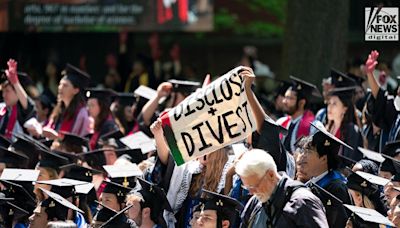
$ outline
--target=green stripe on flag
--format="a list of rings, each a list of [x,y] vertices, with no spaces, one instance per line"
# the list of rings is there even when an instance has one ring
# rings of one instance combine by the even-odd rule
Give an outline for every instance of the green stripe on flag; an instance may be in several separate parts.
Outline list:
[[[177,145],[175,137],[173,132],[171,126],[166,124],[165,126],[164,124],[164,135],[166,138],[172,155],[177,165],[179,166],[185,163],[185,162],[179,149]]]

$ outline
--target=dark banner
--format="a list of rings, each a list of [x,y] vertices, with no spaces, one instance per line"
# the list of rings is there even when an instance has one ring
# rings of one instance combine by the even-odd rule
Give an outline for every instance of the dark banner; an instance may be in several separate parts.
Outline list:
[[[210,31],[213,27],[213,10],[212,3],[208,0],[100,0],[22,0],[14,1],[0,0],[0,31],[18,31],[41,32],[111,32],[124,30],[127,31]]]

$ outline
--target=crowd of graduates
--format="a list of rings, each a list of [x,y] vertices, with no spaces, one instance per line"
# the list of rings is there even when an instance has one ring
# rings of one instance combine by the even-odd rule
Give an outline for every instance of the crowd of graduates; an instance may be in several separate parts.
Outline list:
[[[97,87],[92,86],[90,74],[67,63],[58,82],[52,81],[39,96],[32,91],[29,75],[18,71],[18,63],[11,58],[1,76],[2,104],[0,112],[0,227],[246,227],[400,227],[400,92],[383,83],[382,78],[388,76],[384,70],[379,70],[379,52],[373,51],[362,61],[351,63],[345,73],[332,68],[330,74],[322,77],[322,92],[304,77],[291,76],[289,81],[273,79],[278,85],[272,94],[272,100],[267,101],[265,94],[256,93],[260,82],[257,74],[266,70],[256,58],[251,50],[247,50],[239,73],[257,128],[246,140],[234,143],[179,166],[174,161],[164,135],[160,114],[176,106],[188,96],[209,83],[209,75],[205,82],[183,81],[182,72],[174,81],[170,75],[153,90],[147,73],[129,75],[125,88],[113,83]],[[155,40],[152,49],[153,58],[160,54]],[[173,50],[171,56],[179,55],[179,50]]]

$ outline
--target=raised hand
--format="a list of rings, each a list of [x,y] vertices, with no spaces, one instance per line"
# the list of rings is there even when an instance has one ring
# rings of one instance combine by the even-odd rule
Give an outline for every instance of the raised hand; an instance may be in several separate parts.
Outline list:
[[[369,55],[365,65],[365,69],[367,74],[372,74],[375,69],[376,65],[378,64],[377,59],[379,56],[379,52],[375,50],[373,50]]]
[[[6,75],[8,79],[11,83],[11,84],[15,84],[19,82],[18,78],[17,69],[17,63],[14,59],[10,59],[7,63],[8,66],[8,70],[6,70]]]
[[[173,86],[170,82],[164,82],[160,84],[157,89],[157,94],[159,98],[167,96],[172,92]]]

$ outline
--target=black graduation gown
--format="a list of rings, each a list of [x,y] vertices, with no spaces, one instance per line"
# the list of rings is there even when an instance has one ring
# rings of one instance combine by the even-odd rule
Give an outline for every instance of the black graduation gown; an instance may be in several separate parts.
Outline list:
[[[348,123],[345,127],[345,131],[340,133],[345,135],[344,136],[343,141],[353,148],[353,150],[350,149],[342,146],[342,155],[343,155],[355,161],[359,161],[363,158],[363,154],[358,150],[358,147],[363,147],[363,142],[360,129],[359,130],[358,126],[353,123]]]
[[[23,128],[23,124],[31,118],[36,117],[37,113],[36,114],[35,104],[33,100],[28,97],[28,105],[27,109],[24,109],[19,101],[17,103],[17,120],[19,124],[23,129],[24,133],[28,133],[24,127]],[[7,111],[0,120],[0,134],[4,135],[6,130],[8,121],[9,110],[7,107]]]
[[[307,188],[302,183],[295,181],[284,175],[278,183],[278,186],[268,202],[263,204],[254,196],[250,199],[241,215],[242,219],[242,223],[240,227],[270,227],[264,224],[255,223],[254,219],[264,210],[268,216],[270,210],[274,212],[270,215],[272,220],[272,227],[283,227],[287,228],[292,227],[328,227],[328,223],[326,218],[325,211],[321,201]],[[287,192],[293,192],[288,194],[290,197],[286,198]]]
[[[374,124],[381,128],[383,131],[390,132],[388,141],[395,141],[400,139],[399,128],[400,128],[400,124],[396,124],[396,120],[400,117],[399,112],[395,108],[394,104],[394,100],[389,98],[385,91],[379,88],[378,94],[376,98],[371,97],[371,102],[373,105],[372,111],[371,109],[372,120]],[[383,142],[382,143],[381,147],[387,142]]]
[[[324,205],[327,210],[326,216],[329,223],[330,227],[334,227],[341,228],[345,227],[348,219],[348,216],[346,212],[344,207],[339,207],[333,208],[333,210],[329,209],[328,205]],[[342,204],[348,204],[352,205],[353,204],[352,199],[348,192],[346,185],[342,182],[338,180],[333,180],[332,182],[327,185],[324,189],[326,190],[338,198],[344,203]]]
[[[265,120],[264,121],[263,126],[261,131],[259,134],[256,130],[252,136],[252,144],[253,148],[261,149],[267,151],[273,158],[277,166],[277,171],[286,171],[287,159],[286,153],[288,153],[284,147],[279,137],[279,133],[278,129],[279,127]]]

